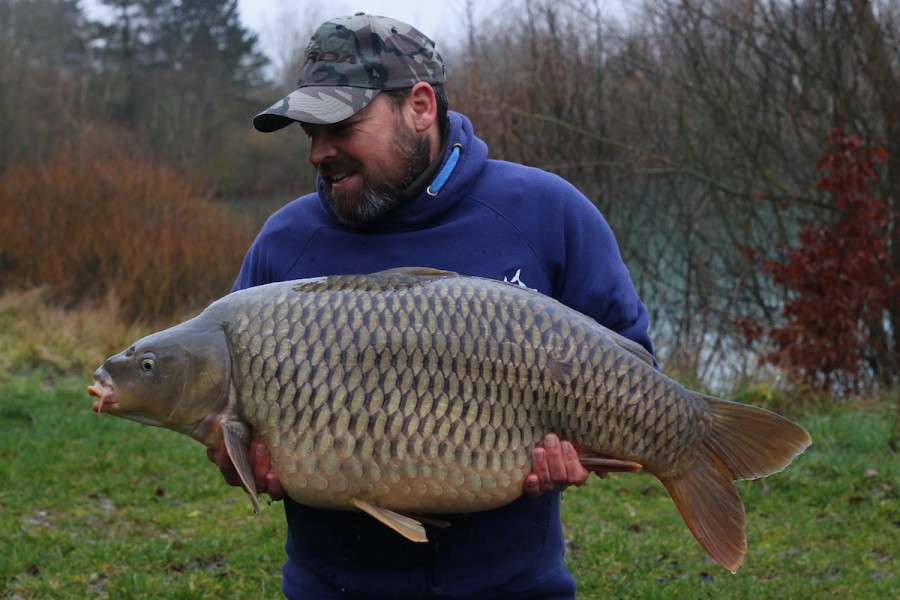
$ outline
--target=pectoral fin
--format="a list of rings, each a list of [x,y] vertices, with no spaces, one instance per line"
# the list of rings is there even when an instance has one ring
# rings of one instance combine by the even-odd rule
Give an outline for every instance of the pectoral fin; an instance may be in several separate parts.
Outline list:
[[[403,515],[391,510],[378,506],[366,501],[354,498],[349,502],[355,507],[370,515],[382,523],[408,539],[415,542],[427,542],[427,537],[422,523],[410,517]]]
[[[599,455],[579,455],[579,460],[586,469],[599,475],[611,472],[625,472],[632,473],[642,470],[642,465],[634,462],[616,459],[611,458]]]
[[[260,510],[249,454],[250,434],[249,428],[246,424],[236,421],[228,421],[222,425],[222,429],[226,448],[229,456],[236,469],[244,488],[250,497],[254,512],[258,514]]]

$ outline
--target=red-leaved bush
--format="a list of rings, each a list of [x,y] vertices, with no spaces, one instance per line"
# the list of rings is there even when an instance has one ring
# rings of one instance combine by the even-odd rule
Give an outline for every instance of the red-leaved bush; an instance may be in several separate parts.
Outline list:
[[[834,198],[834,218],[830,224],[805,226],[799,233],[797,247],[789,248],[783,260],[764,258],[760,261],[762,269],[772,275],[774,284],[788,288],[790,300],[783,307],[785,322],[765,332],[775,347],[768,359],[782,368],[796,381],[826,392],[837,383],[851,387],[859,383],[874,352],[882,351],[872,328],[880,328],[891,295],[900,291],[900,283],[890,255],[887,236],[893,220],[890,206],[872,191],[879,178],[878,169],[886,163],[887,153],[882,147],[863,147],[860,139],[836,127],[827,137],[834,150],[817,163],[818,187]],[[746,331],[751,334],[763,334],[758,324],[746,323]]]

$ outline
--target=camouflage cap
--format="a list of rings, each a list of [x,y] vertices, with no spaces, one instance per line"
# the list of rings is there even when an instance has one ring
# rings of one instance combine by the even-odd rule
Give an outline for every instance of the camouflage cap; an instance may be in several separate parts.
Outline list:
[[[274,105],[254,117],[253,124],[258,131],[267,132],[278,130],[295,121],[314,124],[333,124],[348,118],[363,108],[382,90],[409,88],[419,82],[443,84],[446,78],[444,63],[432,40],[408,24],[389,18],[358,13],[351,17],[337,18],[326,22],[317,29],[306,50],[296,90]]]

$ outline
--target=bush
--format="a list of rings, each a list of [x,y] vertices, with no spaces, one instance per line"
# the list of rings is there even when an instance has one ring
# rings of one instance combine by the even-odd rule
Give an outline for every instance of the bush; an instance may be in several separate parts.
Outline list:
[[[43,166],[19,165],[6,169],[0,176],[0,291],[22,290],[39,286],[48,287],[54,300],[70,307],[84,302],[99,303],[114,297],[123,319],[156,322],[188,309],[203,308],[212,300],[228,292],[253,234],[252,227],[212,200],[209,192],[165,167],[126,160],[94,160],[65,153]]]
[[[786,255],[780,259],[756,257],[764,271],[772,275],[774,284],[788,290],[789,296],[783,308],[785,322],[765,332],[757,322],[744,323],[749,337],[769,336],[776,350],[767,359],[786,370],[796,382],[822,392],[863,390],[871,374],[890,373],[893,366],[879,363],[888,353],[884,324],[890,301],[900,290],[900,279],[893,263],[889,242],[891,225],[896,217],[889,204],[875,194],[879,168],[887,163],[886,151],[880,147],[866,148],[859,138],[836,128],[829,135],[829,142],[835,148],[816,165],[820,176],[818,187],[834,199],[834,218],[827,224],[811,223],[800,230],[796,247],[780,248]]]

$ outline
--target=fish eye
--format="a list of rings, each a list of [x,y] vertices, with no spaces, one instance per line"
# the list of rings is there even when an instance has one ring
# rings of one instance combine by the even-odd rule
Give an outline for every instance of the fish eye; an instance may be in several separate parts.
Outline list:
[[[156,362],[156,357],[151,353],[147,353],[142,356],[138,362],[140,368],[142,372],[148,372],[152,371],[155,366]]]

